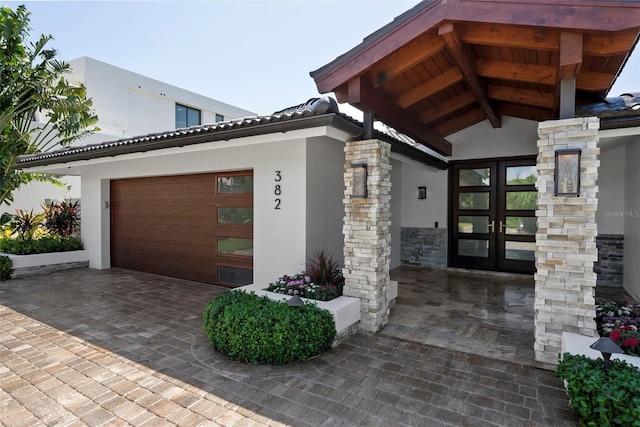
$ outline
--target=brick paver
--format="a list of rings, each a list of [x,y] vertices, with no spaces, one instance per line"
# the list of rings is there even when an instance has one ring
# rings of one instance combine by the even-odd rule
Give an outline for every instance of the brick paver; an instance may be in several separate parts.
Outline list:
[[[276,367],[245,365],[228,361],[208,348],[201,326],[201,313],[206,303],[225,289],[119,269],[101,271],[79,269],[37,277],[7,281],[0,284],[0,422],[6,426],[62,425],[117,426],[202,426],[319,425],[500,426],[576,426],[576,419],[567,409],[567,400],[559,380],[550,371],[380,335],[356,334],[334,349],[307,362]]]

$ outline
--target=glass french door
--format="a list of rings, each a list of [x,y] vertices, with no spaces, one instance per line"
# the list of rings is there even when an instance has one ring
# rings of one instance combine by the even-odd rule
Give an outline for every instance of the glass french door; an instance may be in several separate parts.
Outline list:
[[[523,273],[533,273],[535,269],[534,263],[535,251],[537,192],[535,186],[537,175],[535,158],[518,158],[506,160],[474,161],[455,162],[450,170],[450,239],[449,259],[452,267],[479,269]]]

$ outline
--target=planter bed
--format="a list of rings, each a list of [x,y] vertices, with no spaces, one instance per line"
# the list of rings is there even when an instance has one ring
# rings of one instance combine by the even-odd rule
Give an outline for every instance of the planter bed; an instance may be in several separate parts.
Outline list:
[[[17,278],[45,274],[57,271],[82,267],[88,267],[89,263],[89,254],[87,250],[79,250],[75,251],[56,252],[26,255],[2,254],[8,256],[13,261],[13,270],[12,277]]]
[[[588,347],[595,342],[599,337],[591,337],[574,333],[563,332],[562,337],[562,353],[560,354],[568,353],[576,355],[583,355],[592,359],[602,358],[601,353]],[[611,359],[617,359],[625,361],[629,364],[640,368],[640,357],[623,354],[612,354]]]

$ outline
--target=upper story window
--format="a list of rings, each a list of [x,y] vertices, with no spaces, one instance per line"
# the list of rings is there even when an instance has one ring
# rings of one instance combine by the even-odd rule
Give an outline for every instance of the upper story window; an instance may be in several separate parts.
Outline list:
[[[197,109],[186,106],[180,104],[176,104],[176,129],[199,125],[201,124],[201,111]]]
[[[224,116],[219,114],[216,114],[215,117],[215,121],[216,123],[224,121]]]

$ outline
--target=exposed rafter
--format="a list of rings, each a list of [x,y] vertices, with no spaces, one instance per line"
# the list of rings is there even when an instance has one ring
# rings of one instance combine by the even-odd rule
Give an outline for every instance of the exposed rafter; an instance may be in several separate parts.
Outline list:
[[[554,95],[553,93],[524,89],[513,87],[509,87],[497,85],[488,85],[487,94],[489,98],[501,101],[525,105],[530,105],[543,108],[553,109],[554,105]]]
[[[374,89],[372,85],[364,78],[357,78],[350,81],[348,85],[348,102],[352,105],[362,110],[372,109],[375,113],[375,118],[383,121],[390,126],[401,130],[409,136],[426,146],[444,155],[449,156],[452,154],[452,144],[443,137],[418,121],[417,117],[411,115],[397,106],[389,99]]]
[[[527,64],[506,62],[502,61],[482,60],[481,59],[476,62],[476,71],[479,75],[484,77],[498,79],[539,84],[543,84],[551,86],[555,84],[557,71],[554,67],[539,65],[533,65]]]
[[[398,97],[395,101],[401,108],[406,108],[458,82],[463,79],[463,75],[458,68],[452,68],[447,71],[431,79]]]
[[[479,105],[484,111],[486,116],[494,128],[501,128],[501,122],[489,104],[484,90],[479,81],[472,64],[475,63],[475,58],[465,47],[459,38],[456,32],[456,28],[453,23],[445,23],[440,26],[437,33],[443,38],[449,51],[455,60],[464,77],[464,79],[475,95]]]
[[[476,101],[476,95],[471,91],[467,91],[437,106],[423,112],[419,116],[420,122],[427,123],[435,121],[464,107]]]
[[[477,107],[471,111],[440,124],[434,128],[437,133],[446,136],[456,132],[477,123],[482,121],[486,118],[483,108]]]

